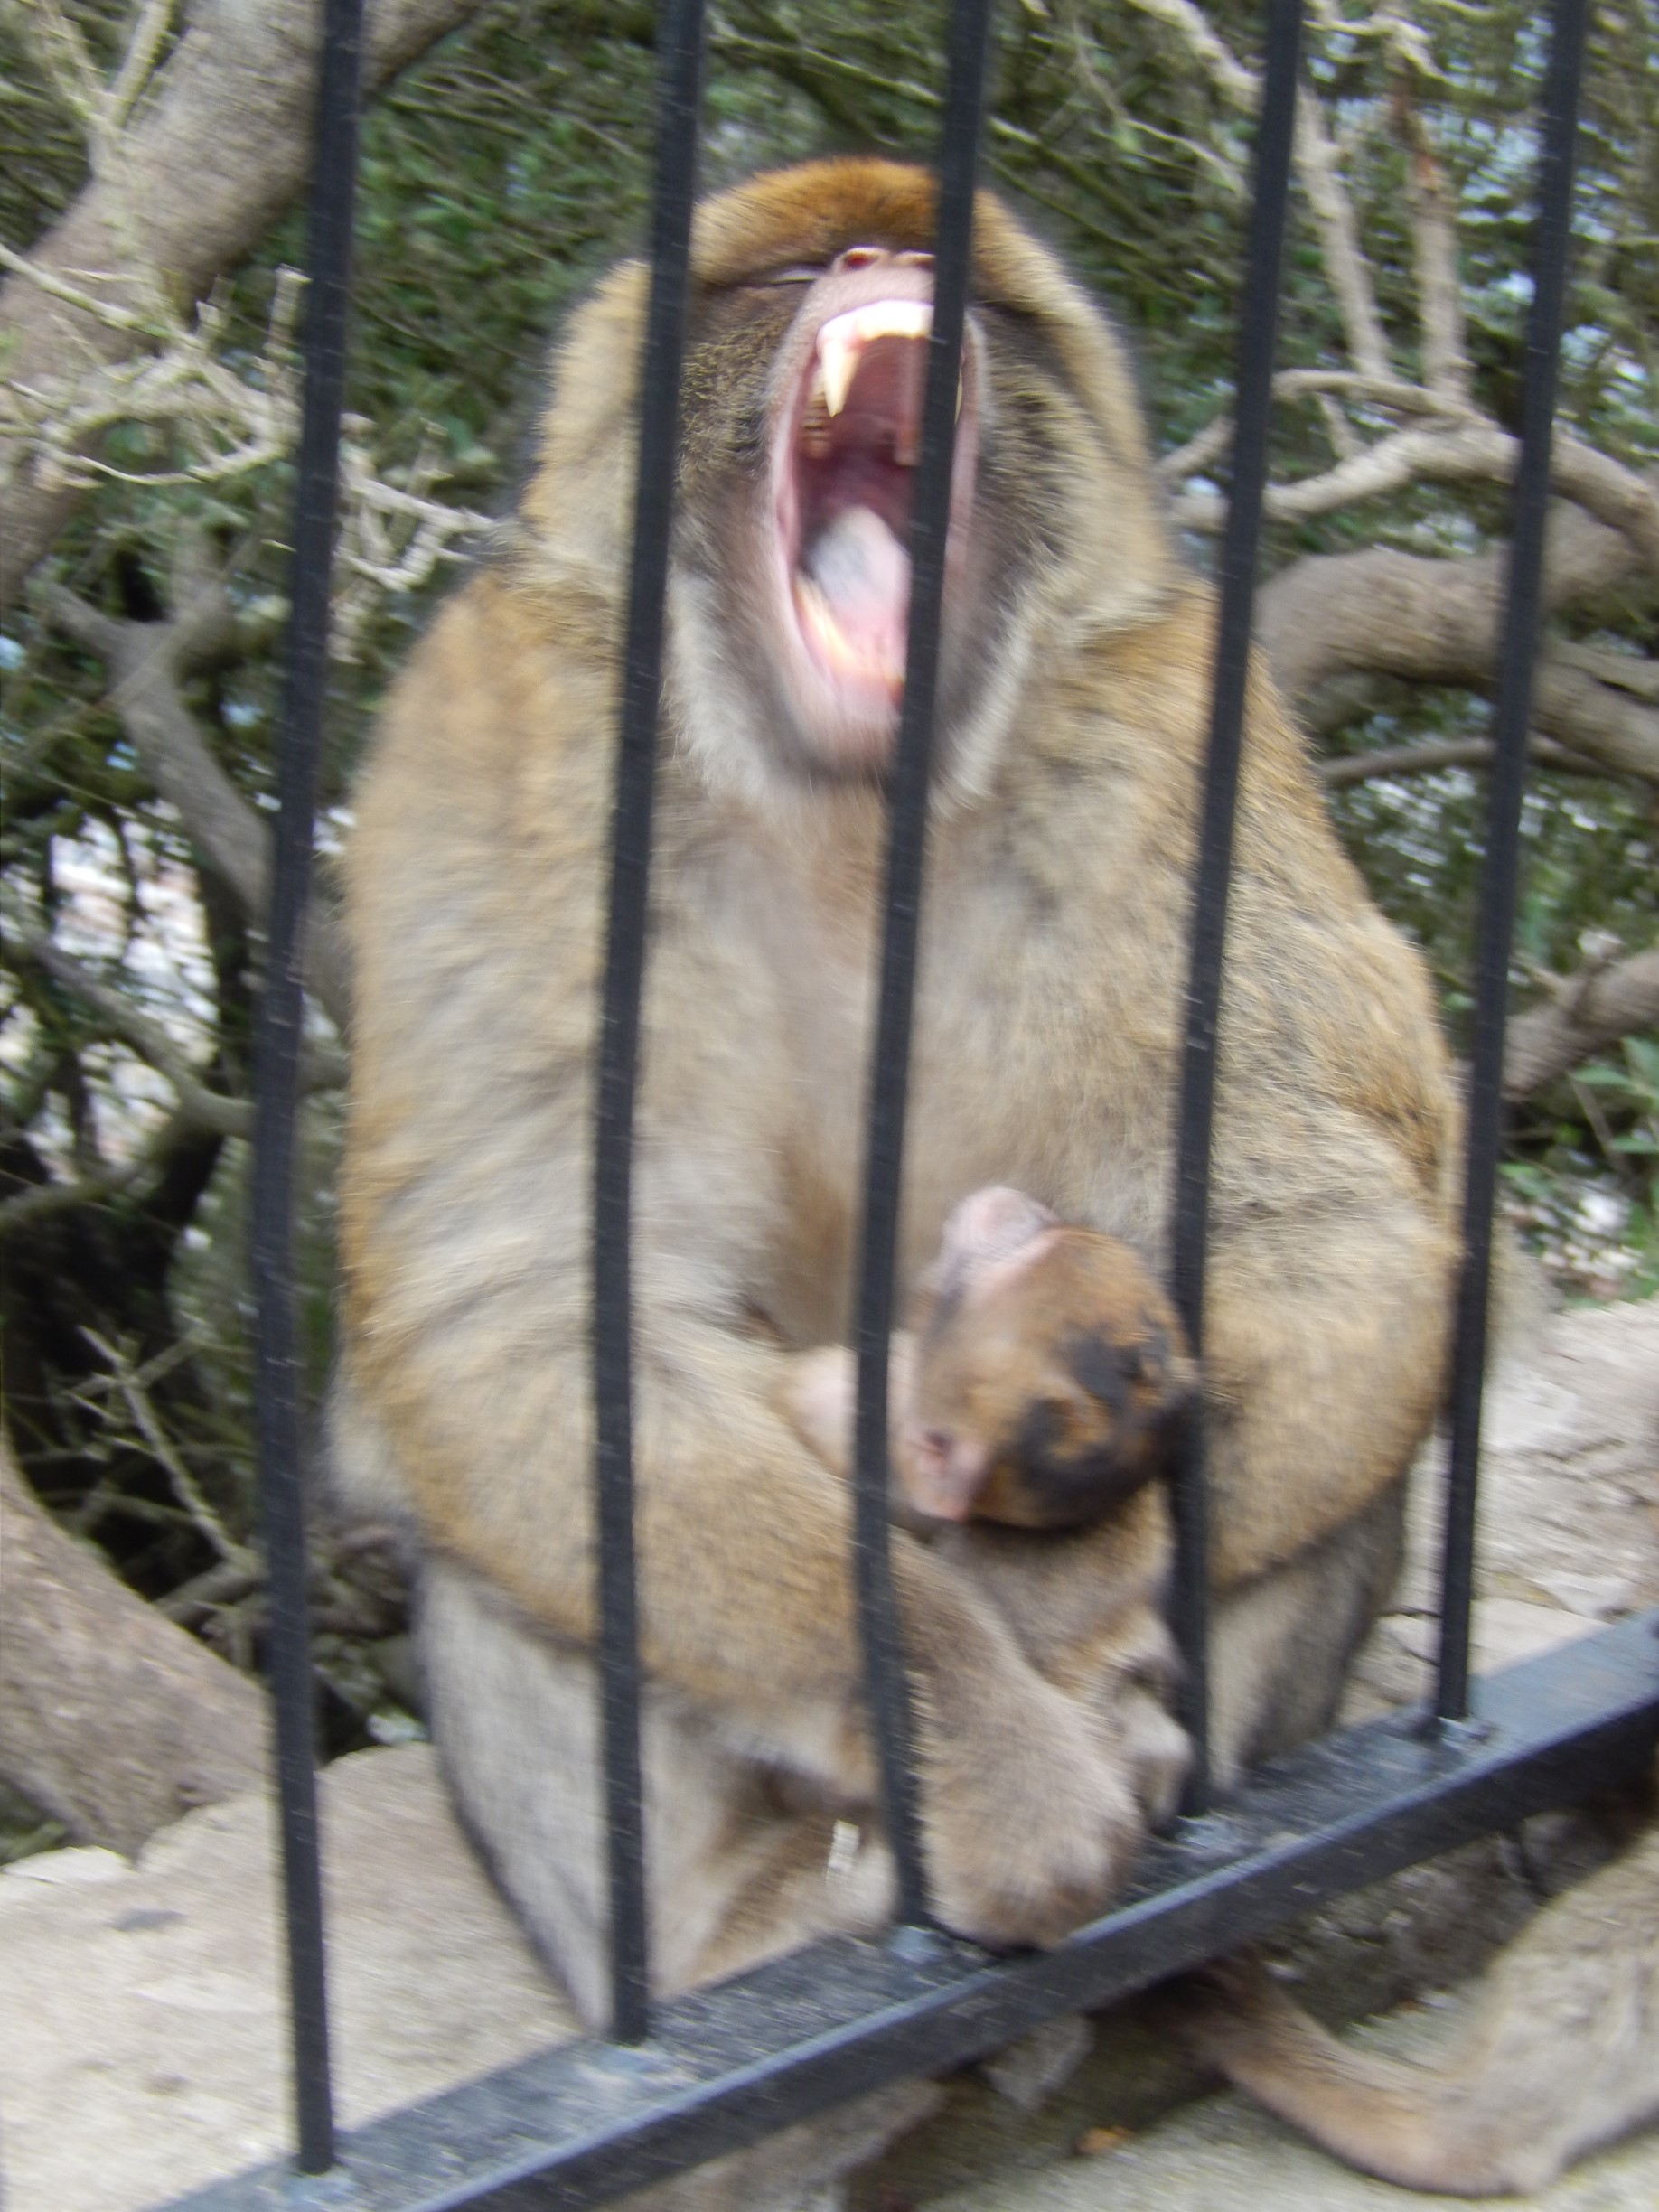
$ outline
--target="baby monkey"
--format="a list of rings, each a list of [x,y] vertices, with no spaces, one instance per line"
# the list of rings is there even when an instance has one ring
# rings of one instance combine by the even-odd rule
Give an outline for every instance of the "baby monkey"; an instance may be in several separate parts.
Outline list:
[[[1180,1412],[1196,1395],[1199,1374],[1175,1311],[1139,1256],[1115,1237],[1066,1224],[1021,1191],[995,1186],[963,1199],[946,1223],[938,1257],[919,1285],[904,1330],[894,1336],[890,1370],[891,1516],[955,1560],[1002,1617],[1033,1668],[1076,1703],[1155,1826],[1173,1810],[1190,1751],[1168,1708],[1178,1663],[1162,1613],[1170,1545],[1168,1505],[1161,1486]],[[830,1347],[792,1362],[784,1408],[818,1455],[840,1476],[849,1473],[856,1388],[853,1354]]]
[[[945,1223],[939,1256],[920,1284],[905,1331],[895,1336],[891,1357],[891,1443],[895,1514],[913,1526],[975,1520],[1029,1530],[1078,1530],[1096,1523],[1165,1469],[1176,1417],[1194,1397],[1198,1373],[1171,1303],[1138,1254],[1116,1237],[1061,1223],[1048,1208],[1010,1186],[987,1186],[961,1202]],[[852,1354],[830,1347],[799,1359],[788,1387],[788,1411],[804,1438],[838,1471],[848,1467],[856,1382]]]

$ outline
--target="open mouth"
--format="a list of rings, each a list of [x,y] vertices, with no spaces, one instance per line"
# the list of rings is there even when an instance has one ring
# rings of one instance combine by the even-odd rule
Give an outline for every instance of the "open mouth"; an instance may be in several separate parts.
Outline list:
[[[909,542],[932,314],[930,272],[882,257],[876,265],[826,280],[790,348],[773,455],[774,502],[785,674],[811,739],[830,754],[860,764],[890,753],[904,679],[911,585]],[[964,344],[946,583],[961,565],[973,475],[972,348]]]

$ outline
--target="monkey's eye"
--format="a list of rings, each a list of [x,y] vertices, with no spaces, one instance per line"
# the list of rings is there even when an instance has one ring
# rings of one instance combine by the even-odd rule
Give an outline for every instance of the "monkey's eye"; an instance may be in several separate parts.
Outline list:
[[[764,273],[746,280],[746,288],[771,288],[788,285],[811,284],[825,273],[823,268],[807,266],[792,267]]]

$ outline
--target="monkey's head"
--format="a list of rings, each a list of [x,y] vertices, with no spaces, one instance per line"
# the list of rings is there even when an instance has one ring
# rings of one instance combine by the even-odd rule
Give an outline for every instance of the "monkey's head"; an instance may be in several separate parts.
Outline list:
[[[1065,1224],[1023,1192],[994,1186],[963,1200],[946,1224],[940,1257],[922,1286],[903,1461],[906,1502],[924,1514],[945,1520],[984,1519],[1027,1528],[1074,1528],[1096,1521],[1166,1469],[1176,1417],[1195,1395],[1196,1370],[1174,1309],[1139,1255],[1116,1238]]]
[[[670,700],[679,736],[708,775],[757,797],[823,783],[880,783],[892,761],[904,680],[910,588],[909,541],[933,282],[934,185],[929,173],[882,160],[818,163],[762,177],[706,203],[697,216],[670,597]],[[942,640],[937,749],[942,777],[961,792],[988,787],[1028,670],[1066,638],[1143,619],[1167,589],[1172,563],[1132,377],[1110,324],[992,195],[981,194],[960,387]],[[567,547],[580,539],[621,583],[646,275],[634,264],[617,271],[577,318],[563,357],[528,516]]]

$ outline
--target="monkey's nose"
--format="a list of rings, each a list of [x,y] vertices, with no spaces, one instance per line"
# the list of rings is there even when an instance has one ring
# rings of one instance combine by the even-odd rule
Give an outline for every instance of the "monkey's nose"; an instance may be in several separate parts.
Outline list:
[[[842,249],[831,265],[831,274],[840,274],[869,268],[886,261],[904,267],[931,269],[933,258],[930,252],[911,249],[896,250],[875,246],[859,245]]]

